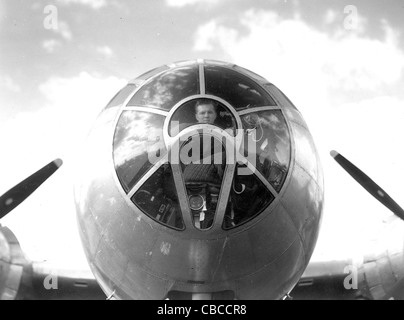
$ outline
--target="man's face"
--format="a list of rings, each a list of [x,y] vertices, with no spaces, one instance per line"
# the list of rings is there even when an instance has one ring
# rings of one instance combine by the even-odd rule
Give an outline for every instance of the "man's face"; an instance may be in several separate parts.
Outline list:
[[[213,124],[217,116],[214,106],[210,104],[202,104],[197,107],[196,118],[199,123],[204,123]]]

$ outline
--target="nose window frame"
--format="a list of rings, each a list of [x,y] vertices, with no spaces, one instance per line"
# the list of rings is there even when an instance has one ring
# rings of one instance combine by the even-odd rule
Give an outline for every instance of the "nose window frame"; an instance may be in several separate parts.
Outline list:
[[[132,198],[141,187],[169,158],[172,154],[171,145],[188,131],[197,130],[208,126],[212,133],[214,130],[217,137],[226,137],[233,141],[236,152],[242,152],[243,132],[246,128],[245,124],[242,120],[243,116],[260,112],[276,110],[282,117],[289,133],[288,142],[290,147],[288,168],[283,173],[283,179],[279,188],[271,184],[262,172],[258,172],[256,176],[258,180],[262,182],[273,197],[269,204],[262,211],[266,210],[279,196],[290,172],[290,164],[292,160],[292,136],[290,132],[290,126],[282,108],[276,104],[276,100],[271,98],[270,103],[260,106],[248,106],[244,108],[234,107],[222,97],[210,94],[207,83],[208,79],[204,73],[205,65],[200,64],[193,69],[199,71],[197,94],[192,94],[182,99],[169,108],[164,108],[157,106],[134,105],[130,103],[123,105],[118,121],[124,111],[138,111],[161,115],[164,119],[161,142],[165,147],[166,152],[162,157],[158,158],[157,162],[147,169],[135,183],[123,188],[127,197]],[[229,134],[229,125],[215,126],[208,124],[191,124],[174,135],[170,134],[172,119],[176,119],[176,113],[180,114],[186,104],[190,105],[199,99],[210,99],[216,102],[221,108],[223,115],[231,119],[231,128],[235,134]],[[240,163],[236,159],[233,164],[227,165],[222,183],[223,187],[218,197],[215,219],[212,226],[204,231],[213,233],[222,230],[230,231],[247,222],[255,219],[259,214],[230,228],[226,227],[224,223],[228,202],[232,192],[231,187],[235,178],[236,166]],[[189,202],[190,198],[185,187],[183,173],[179,165],[170,164],[175,187],[175,191],[178,196],[178,203],[182,215],[184,228],[173,228],[177,230],[185,231],[191,227],[195,230],[195,225],[191,218],[191,208]],[[142,84],[136,88],[134,95],[141,90],[144,84],[150,83],[151,79],[144,79]],[[257,88],[271,97],[262,85],[257,84]],[[247,158],[241,162],[248,165],[250,169],[253,169]],[[199,207],[206,205],[206,198],[199,202]],[[249,81],[257,82],[257,80],[250,77]],[[249,78],[248,73],[240,77]],[[240,72],[240,70],[233,70],[230,72]],[[133,101],[133,97],[126,100]],[[166,225],[172,229],[173,225]],[[218,66],[222,69],[228,67]],[[133,204],[136,208],[140,207]]]

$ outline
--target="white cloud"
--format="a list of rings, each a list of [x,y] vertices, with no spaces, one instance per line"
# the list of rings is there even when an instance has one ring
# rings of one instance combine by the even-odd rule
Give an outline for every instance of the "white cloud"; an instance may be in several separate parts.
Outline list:
[[[59,157],[63,159],[64,165],[43,185],[33,195],[2,221],[16,233],[29,257],[36,259],[44,258],[51,259],[66,260],[83,257],[76,227],[75,211],[72,187],[73,185],[74,165],[80,158],[78,151],[99,112],[119,89],[125,85],[126,81],[115,77],[102,78],[83,72],[76,76],[69,78],[53,77],[41,84],[39,88],[47,102],[41,109],[17,113],[8,120],[3,120],[0,130],[0,141],[4,151],[0,161],[1,174],[0,189],[0,194],[50,161]]]
[[[213,20],[201,26],[198,30],[196,36],[197,40],[194,46],[194,50],[207,51],[213,50],[216,45],[216,43],[220,43],[220,47],[226,48],[234,44],[237,40],[237,34],[236,30],[226,28],[226,27],[218,25],[218,23]]]
[[[385,31],[386,37],[386,44],[387,44],[392,47],[398,47],[398,40],[401,39],[401,33],[399,30],[395,29],[393,29],[385,19],[382,19],[381,22],[382,29]]]
[[[7,152],[7,156],[1,157],[1,167],[18,166],[25,167],[27,155],[33,162],[36,158],[40,164],[57,157],[70,160],[74,156],[78,146],[90,129],[95,118],[101,110],[116,93],[119,89],[123,87],[126,81],[115,77],[102,78],[83,72],[76,76],[69,78],[53,77],[39,85],[39,90],[45,98],[47,102],[43,107],[35,110],[27,107],[28,111],[16,113],[12,118],[2,121],[0,128],[0,136],[2,145]],[[13,181],[5,181],[7,176],[2,176],[2,183],[6,184]]]
[[[105,0],[57,0],[57,2],[63,4],[67,5],[72,4],[78,4],[88,6],[94,9],[99,9],[106,6],[107,5],[107,1]]]
[[[66,40],[71,40],[72,38],[72,33],[70,28],[66,21],[59,21],[56,29],[55,32],[60,35]]]
[[[326,13],[324,17],[324,22],[327,24],[331,24],[335,22],[337,18],[337,14],[335,10],[329,9]]]
[[[64,127],[59,129],[58,131],[66,130],[62,132],[70,141],[72,134],[84,133],[80,128],[88,128],[92,120],[101,109],[124,84],[124,80],[113,77],[105,78],[101,78],[92,75],[86,72],[81,72],[78,76],[71,78],[61,78],[57,77],[51,78],[46,82],[40,85],[39,89],[49,102],[50,115],[57,115],[58,120],[62,122]],[[74,133],[69,130],[72,123],[75,127]]]
[[[13,79],[10,76],[6,75],[0,75],[0,88],[4,89],[12,93],[17,93],[21,92],[21,89],[19,85],[15,83]]]
[[[96,51],[100,54],[105,58],[107,59],[111,58],[114,54],[113,50],[108,46],[100,46],[96,48]]]
[[[320,30],[315,29],[301,20],[281,19],[276,13],[269,11],[249,10],[240,17],[240,24],[248,31],[242,34],[235,28],[228,27],[214,20],[201,25],[195,35],[194,49],[210,51],[220,49],[233,61],[240,65],[256,71],[288,91],[292,91],[303,98],[302,102],[313,103],[312,91],[315,87],[317,103],[324,102],[325,95],[328,90],[342,89],[346,91],[355,90],[375,90],[383,85],[392,85],[401,79],[404,68],[404,54],[395,44],[398,36],[390,30],[386,35],[386,40],[379,40],[362,37],[357,33],[345,31],[342,23],[339,30],[332,36]]]
[[[49,30],[53,31],[56,34],[60,36],[65,40],[69,41],[72,40],[73,36],[72,32],[69,25],[66,21],[58,20],[55,23],[54,27]],[[57,41],[53,40],[45,40],[43,43],[43,47],[47,50],[51,50],[55,48],[56,45],[57,47]]]
[[[43,49],[48,53],[53,53],[59,48],[63,45],[62,44],[60,41],[53,39],[43,40],[42,45]]]

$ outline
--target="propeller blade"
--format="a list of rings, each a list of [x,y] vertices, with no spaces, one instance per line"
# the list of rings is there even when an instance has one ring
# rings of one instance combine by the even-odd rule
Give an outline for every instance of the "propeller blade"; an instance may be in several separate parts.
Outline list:
[[[63,163],[61,159],[56,159],[45,166],[24,180],[8,191],[0,197],[0,219],[2,218],[24,201],[27,198],[44,182],[60,167]]]
[[[346,171],[374,197],[389,209],[397,216],[404,220],[404,211],[390,196],[371,179],[364,173],[358,168],[354,165],[348,160],[336,151],[332,150],[330,153],[331,155]]]

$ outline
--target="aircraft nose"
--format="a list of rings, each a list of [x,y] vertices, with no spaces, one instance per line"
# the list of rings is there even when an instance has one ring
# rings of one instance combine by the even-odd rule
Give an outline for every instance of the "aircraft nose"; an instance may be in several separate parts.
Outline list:
[[[190,281],[200,282],[204,282],[207,280],[211,280],[212,275],[212,263],[216,263],[210,254],[209,248],[204,241],[196,241],[190,246],[188,255],[189,275]]]
[[[226,239],[211,240],[201,239],[176,239],[162,235],[160,235],[160,239],[155,244],[150,257],[149,265],[152,271],[157,275],[166,274],[178,281],[192,285],[201,285],[213,282],[224,275],[220,271],[220,267],[223,263],[222,259],[223,255],[223,251],[226,246]]]

